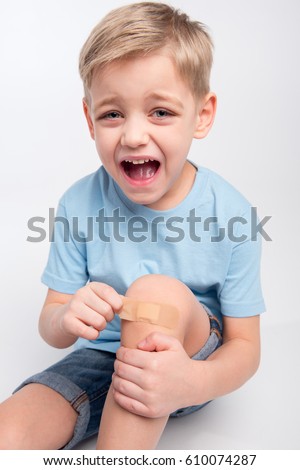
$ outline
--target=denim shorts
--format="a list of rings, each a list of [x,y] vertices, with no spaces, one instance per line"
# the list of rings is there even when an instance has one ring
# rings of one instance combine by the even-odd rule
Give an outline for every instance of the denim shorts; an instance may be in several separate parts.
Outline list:
[[[44,371],[33,376],[24,381],[16,390],[16,391],[28,384],[33,383],[39,383],[50,387],[62,395],[72,406],[78,414],[78,417],[73,436],[71,440],[63,449],[71,449],[81,441],[98,433],[100,421],[107,393],[110,387],[112,375],[114,371],[114,362],[116,357],[115,353],[86,348],[75,350],[61,360]],[[208,314],[210,321],[210,335],[207,341],[200,351],[194,355],[192,359],[197,360],[204,360],[218,348],[222,343],[222,330],[219,321],[213,316],[209,310],[204,307]],[[200,409],[208,403],[192,406],[175,411],[169,416],[174,417],[183,416],[194,412]]]

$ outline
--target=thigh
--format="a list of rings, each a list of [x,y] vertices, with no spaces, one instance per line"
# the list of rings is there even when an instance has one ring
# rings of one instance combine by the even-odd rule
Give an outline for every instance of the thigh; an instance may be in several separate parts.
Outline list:
[[[0,409],[0,449],[12,449],[18,450],[25,449],[57,449],[61,447],[72,438],[77,418],[77,413],[63,397],[63,396],[47,386],[39,384],[28,384],[18,391],[11,397],[1,404]]]
[[[107,393],[109,389],[115,360],[115,354],[92,349],[80,349],[74,351],[57,363],[51,366],[44,371],[33,376],[24,381],[18,388],[18,394],[23,390],[33,389],[36,384],[50,390],[54,396],[59,395],[66,407],[76,414],[75,426],[72,427],[72,434],[70,439],[64,441],[63,445],[66,449],[74,447],[78,442],[98,432],[99,424]],[[44,401],[44,409],[46,405],[51,411],[51,406]]]

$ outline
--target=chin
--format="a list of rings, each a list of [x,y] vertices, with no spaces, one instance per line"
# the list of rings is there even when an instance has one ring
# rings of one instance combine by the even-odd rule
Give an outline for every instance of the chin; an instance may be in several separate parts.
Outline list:
[[[133,202],[140,205],[148,206],[156,204],[158,204],[161,198],[161,196],[156,197],[148,195],[141,195],[129,193],[125,191],[124,191],[127,197]]]

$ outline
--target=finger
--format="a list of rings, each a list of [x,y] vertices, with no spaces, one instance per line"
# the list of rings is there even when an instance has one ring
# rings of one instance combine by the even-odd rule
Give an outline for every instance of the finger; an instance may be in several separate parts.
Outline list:
[[[141,386],[143,373],[143,369],[129,365],[123,362],[116,359],[114,365],[114,369],[116,374],[121,378],[129,381],[138,385],[139,386]]]
[[[114,317],[114,313],[113,309],[110,304],[105,301],[101,299],[93,293],[93,298],[89,300],[92,302],[87,305],[94,310],[97,314],[101,316],[108,322],[112,321]]]
[[[89,285],[91,289],[97,296],[108,304],[109,304],[113,311],[118,311],[122,308],[123,304],[122,297],[110,286],[106,284],[97,282],[91,282]]]
[[[126,410],[134,414],[147,417],[149,414],[148,408],[142,403],[137,400],[128,397],[113,389],[113,393],[114,399],[119,405],[120,406]]]
[[[129,365],[139,368],[145,368],[151,359],[153,360],[153,357],[151,358],[152,353],[151,352],[128,348],[121,346],[117,351],[116,356],[118,360],[123,362]]]
[[[87,306],[92,310],[99,315],[99,314],[104,317],[107,322],[111,321],[114,317],[114,313],[111,305],[104,300],[99,297],[88,285],[86,287],[79,289],[76,294],[72,302],[74,310],[81,311],[83,307],[81,306]],[[78,301],[79,305],[76,305]]]
[[[107,322],[104,316],[96,312],[92,309],[86,305],[82,305],[80,312],[75,312],[75,317],[86,325],[94,328],[99,332],[106,328],[107,324]]]
[[[99,335],[99,331],[91,326],[87,325],[80,320],[76,318],[72,318],[72,323],[68,320],[65,321],[65,325],[64,330],[69,334],[73,336],[83,338],[89,340],[96,340]],[[67,325],[70,324],[70,326]]]
[[[84,304],[80,304],[80,309],[73,301],[69,306],[66,313],[62,316],[61,323],[61,328],[68,334],[89,339],[96,339],[99,334],[99,331],[101,331],[106,327],[107,323],[104,317],[95,312]],[[96,331],[88,331],[93,329]]]
[[[154,332],[150,334],[136,346],[143,351],[156,351],[177,350],[181,345],[178,339],[168,335],[158,332]]]
[[[138,401],[144,404],[143,397],[143,395],[145,395],[144,391],[137,385],[120,377],[116,374],[113,374],[112,379],[112,385],[114,390],[119,392],[121,394],[127,396],[127,397]]]

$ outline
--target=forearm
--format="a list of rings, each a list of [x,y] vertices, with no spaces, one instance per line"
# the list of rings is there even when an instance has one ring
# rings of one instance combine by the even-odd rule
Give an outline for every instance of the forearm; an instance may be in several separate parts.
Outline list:
[[[232,392],[242,386],[256,371],[258,367],[260,358],[260,349],[259,345],[244,339],[236,338],[226,342],[205,361],[193,361],[194,377],[193,396],[192,403],[203,403]]]
[[[61,320],[65,305],[60,303],[53,303],[51,304],[45,305],[41,313],[39,324],[39,330],[40,334],[45,341],[50,345],[57,348],[66,348],[74,344],[77,339],[77,337],[66,333],[62,330],[61,325]]]

